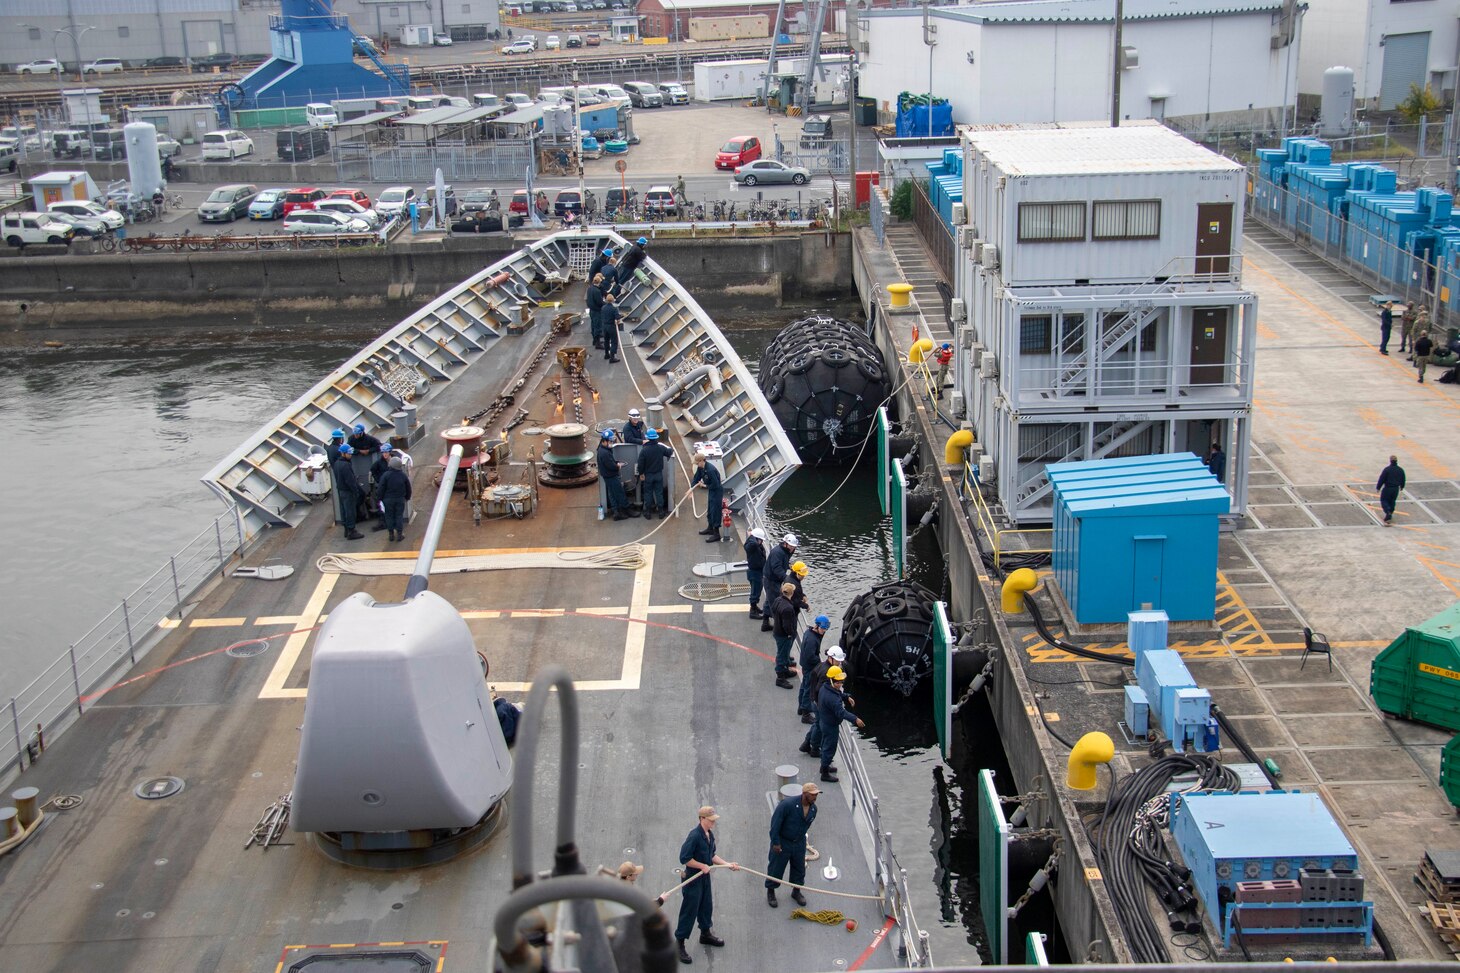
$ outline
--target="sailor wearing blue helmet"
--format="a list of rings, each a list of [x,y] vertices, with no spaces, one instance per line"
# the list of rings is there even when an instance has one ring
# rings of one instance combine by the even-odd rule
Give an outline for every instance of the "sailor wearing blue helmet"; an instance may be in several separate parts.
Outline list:
[[[667,515],[669,506],[666,492],[665,461],[674,455],[672,449],[661,441],[657,430],[650,426],[644,433],[645,441],[640,450],[636,465],[636,472],[641,483],[641,501],[646,519],[652,519],[657,515],[661,520]]]

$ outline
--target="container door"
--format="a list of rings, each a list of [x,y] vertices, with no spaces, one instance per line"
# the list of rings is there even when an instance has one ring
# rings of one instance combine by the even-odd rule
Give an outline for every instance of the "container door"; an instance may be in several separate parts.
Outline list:
[[[1230,270],[1230,256],[1232,249],[1232,234],[1233,204],[1229,203],[1198,204],[1198,229],[1195,270],[1199,274],[1228,274]]]
[[[1194,308],[1192,312],[1189,384],[1193,386],[1214,386],[1224,384],[1227,380],[1228,330],[1228,307],[1212,308]]]
[[[1162,579],[1165,535],[1155,536],[1138,536],[1134,538],[1133,576],[1132,583],[1132,610],[1149,609],[1162,609]]]

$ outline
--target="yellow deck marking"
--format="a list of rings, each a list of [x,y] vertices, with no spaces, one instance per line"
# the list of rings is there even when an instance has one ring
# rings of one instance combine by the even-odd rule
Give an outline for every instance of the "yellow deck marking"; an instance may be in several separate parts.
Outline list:
[[[180,620],[169,617],[167,617],[157,622],[157,627],[166,630],[177,629],[181,624]]]
[[[284,646],[260,693],[258,698],[303,698],[306,694],[305,689],[285,689],[285,682],[297,663],[300,654],[309,640],[311,631],[299,631],[289,637]],[[300,616],[299,627],[303,629],[311,628],[322,614],[326,603],[342,574],[323,574]]]
[[[1045,719],[1049,722],[1059,722],[1061,718],[1057,712],[1048,712],[1043,714]]]
[[[279,616],[261,616],[255,619],[253,624],[258,625],[296,625],[300,623],[300,616],[294,615],[281,615]]]
[[[238,626],[245,625],[248,619],[241,617],[222,617],[218,618],[196,618],[189,620],[189,628],[204,628]]]
[[[644,564],[633,572],[634,588],[629,607],[592,606],[576,609],[553,608],[469,610],[460,613],[467,620],[493,620],[505,618],[563,618],[565,612],[622,616],[626,610],[630,620],[647,621],[649,614],[688,614],[694,607],[689,605],[649,606],[654,558],[654,545],[644,545],[643,551]],[[647,625],[627,624],[624,659],[619,678],[611,680],[585,680],[575,683],[579,690],[637,690],[640,686]],[[312,632],[302,631],[289,637],[259,695],[261,699],[290,699],[307,697],[307,688],[285,688],[285,684]],[[312,628],[327,616],[323,609],[342,574],[323,574],[304,610],[294,623],[301,628]],[[599,547],[529,548],[487,549],[439,552],[438,557],[506,553],[566,551],[592,553],[610,549]],[[415,559],[416,552],[364,552],[359,557],[377,559]],[[493,682],[494,688],[500,692],[524,692],[530,689],[531,683]],[[229,619],[228,624],[243,625],[247,619]]]

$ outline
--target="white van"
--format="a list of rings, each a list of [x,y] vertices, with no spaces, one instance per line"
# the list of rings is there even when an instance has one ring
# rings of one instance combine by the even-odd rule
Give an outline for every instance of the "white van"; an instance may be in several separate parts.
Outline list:
[[[438,103],[436,97],[432,96],[405,96],[404,101],[405,107],[412,112],[424,112],[438,107]]]
[[[339,117],[332,105],[325,103],[310,103],[305,106],[305,113],[307,125],[312,128],[333,128],[339,124]]]

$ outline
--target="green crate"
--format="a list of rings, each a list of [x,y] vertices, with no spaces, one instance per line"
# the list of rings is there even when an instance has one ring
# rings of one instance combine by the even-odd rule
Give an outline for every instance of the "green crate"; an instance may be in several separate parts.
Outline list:
[[[1376,657],[1371,666],[1370,694],[1381,710],[1389,714],[1451,730],[1460,730],[1460,602],[1423,623],[1410,627]]]
[[[1440,781],[1442,789],[1453,806],[1460,809],[1460,735],[1456,735],[1442,751]]]

